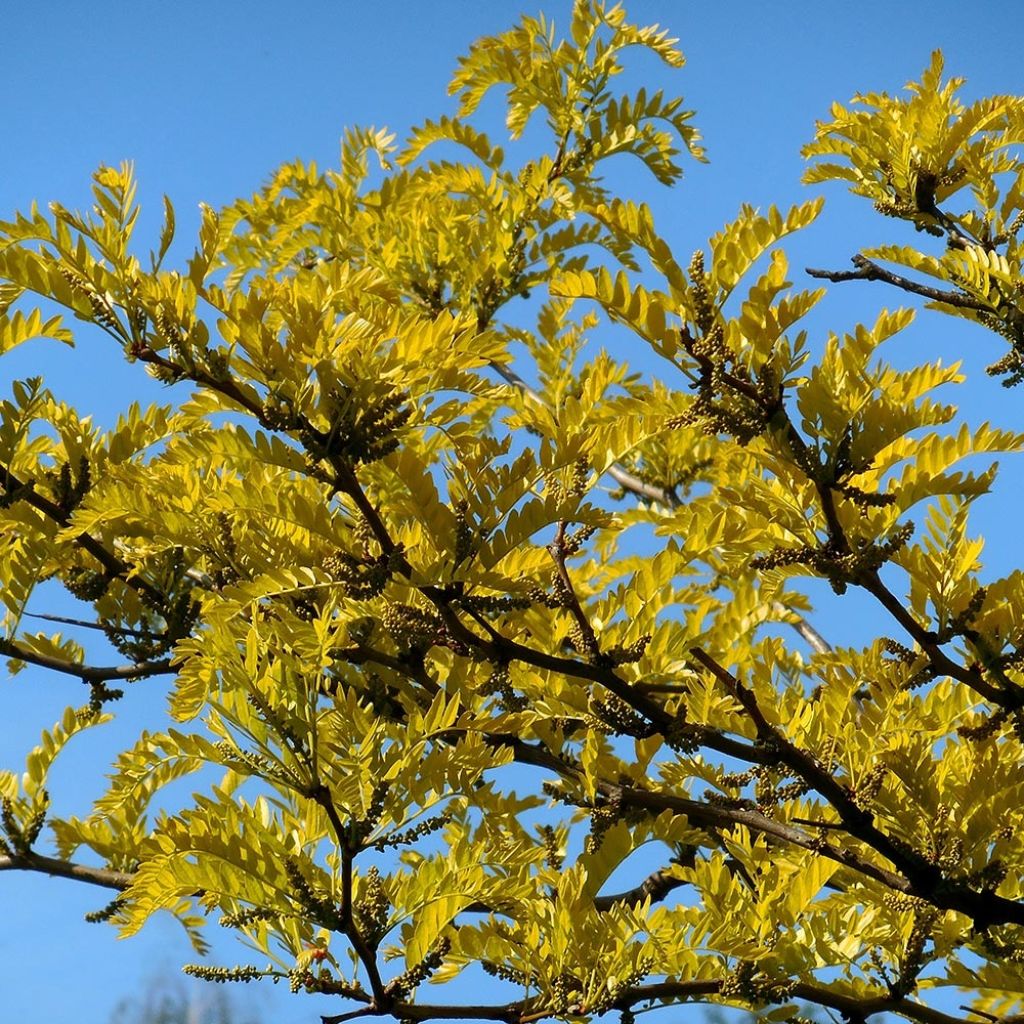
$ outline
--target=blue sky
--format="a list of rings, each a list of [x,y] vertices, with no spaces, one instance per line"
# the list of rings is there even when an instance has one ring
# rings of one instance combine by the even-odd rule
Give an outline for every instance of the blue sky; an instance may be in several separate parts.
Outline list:
[[[144,251],[157,231],[162,193],[177,206],[182,256],[189,251],[200,200],[216,206],[253,191],[279,163],[299,157],[334,165],[342,127],[356,123],[405,129],[455,108],[444,91],[456,58],[475,37],[509,26],[522,8],[518,2],[305,0],[291,5],[267,2],[8,0],[1,10],[4,141],[0,146],[0,219],[36,200],[86,205],[90,174],[98,164],[135,160],[144,212],[139,231]],[[815,194],[800,184],[800,148],[834,99],[845,101],[857,90],[897,89],[923,69],[936,46],[945,50],[948,71],[968,77],[966,96],[1021,90],[1020,40],[1024,38],[1024,3],[978,0],[966,23],[963,5],[952,0],[847,3],[637,0],[627,6],[634,21],[662,23],[678,36],[689,66],[673,73],[649,58],[637,59],[631,81],[683,93],[706,140],[710,165],[688,164],[682,185],[668,191],[630,165],[613,168],[621,193],[650,202],[662,232],[685,258],[744,203],[786,205]],[[9,873],[0,875],[0,997],[7,1020],[103,1024],[119,998],[162,970],[172,975],[190,955],[176,924],[154,921],[136,940],[117,942],[111,929],[82,923],[82,914],[105,903],[104,894],[72,883]],[[74,353],[52,343],[35,343],[0,362],[0,393],[7,394],[12,379],[42,372],[55,392],[109,422],[131,401],[169,398],[95,334],[84,334]],[[898,346],[898,361],[941,355],[945,361],[963,358],[970,382],[959,397],[970,420],[1013,426],[1015,395],[984,376],[983,367],[1003,353],[997,338],[925,313]],[[10,682],[0,677],[0,764],[11,766],[66,705],[82,700],[73,683],[26,671]],[[861,245],[890,240],[892,225],[832,187],[821,222],[790,247],[795,273],[804,265],[839,267]],[[151,681],[122,704],[123,721],[105,737],[85,738],[56,779],[55,805],[61,813],[84,813],[104,781],[96,762],[161,708],[160,681]],[[879,307],[900,302],[881,286],[856,283],[833,289],[816,320],[822,331],[874,320]],[[1010,569],[1020,546],[1002,498],[980,502],[977,524],[988,535],[992,569]],[[267,986],[247,996],[275,1024],[317,1020],[318,1003]],[[842,643],[871,631],[874,612],[854,596],[819,622]],[[570,3],[533,1],[525,11],[543,10],[564,25]],[[245,951],[215,935],[220,963],[245,962]],[[1001,493],[1024,484],[1021,468],[1007,465]],[[604,343],[628,346],[628,339],[612,333]],[[499,139],[501,125],[485,125]]]

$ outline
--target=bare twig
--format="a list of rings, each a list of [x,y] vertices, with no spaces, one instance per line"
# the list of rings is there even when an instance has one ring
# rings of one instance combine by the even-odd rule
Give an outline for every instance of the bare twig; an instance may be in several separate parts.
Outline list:
[[[142,630],[89,621],[75,618],[43,613],[23,612],[24,617],[33,618],[70,625],[82,628],[114,633],[124,636],[129,636],[149,640],[160,640],[160,635],[151,631]]]
[[[102,868],[93,867],[30,852],[13,856],[0,856],[0,871],[9,870],[26,870],[79,881],[106,888],[122,891],[130,886],[134,878],[131,873]]]
[[[920,283],[885,269],[860,253],[850,259],[856,269],[849,271],[833,271],[811,268],[806,268],[806,272],[814,278],[837,282],[855,280],[882,281],[907,292],[921,296],[930,300],[952,306],[979,311],[990,311],[986,305],[961,292],[945,291]]]

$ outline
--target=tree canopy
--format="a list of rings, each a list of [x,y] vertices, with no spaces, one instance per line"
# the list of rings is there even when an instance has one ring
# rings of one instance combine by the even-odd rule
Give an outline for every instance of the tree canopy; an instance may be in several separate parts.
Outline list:
[[[887,1011],[924,1024],[954,1024],[957,999],[979,1020],[1002,1020],[1024,1010],[1024,573],[986,574],[967,518],[973,501],[995,485],[994,453],[1020,451],[1024,433],[964,422],[947,396],[964,379],[955,363],[902,367],[886,358],[914,310],[870,310],[866,324],[818,340],[802,325],[831,282],[884,281],[892,297],[985,327],[1000,347],[989,372],[1007,387],[1024,380],[1024,97],[995,96],[966,105],[939,54],[904,94],[867,93],[833,109],[806,147],[808,185],[843,183],[893,221],[876,220],[880,244],[853,255],[851,268],[791,272],[782,242],[823,215],[820,197],[785,211],[741,206],[735,220],[687,254],[672,251],[645,205],[612,193],[602,175],[612,157],[639,159],[658,184],[675,186],[688,159],[704,160],[693,112],[663,92],[617,93],[616,78],[635,47],[679,68],[684,58],[665,29],[632,25],[621,6],[578,0],[564,38],[542,15],[472,45],[450,81],[459,112],[424,123],[402,143],[385,130],[347,130],[338,170],[288,163],[255,196],[204,214],[193,258],[172,270],[173,205],[148,256],[136,241],[132,167],[98,169],[91,211],[34,208],[0,224],[0,354],[36,337],[74,342],[69,316],[100,328],[134,365],[169,386],[167,405],[128,408],[108,432],[49,392],[40,376],[16,382],[0,406],[0,655],[81,681],[89,691],[18,765],[0,774],[0,869],[45,872],[113,891],[92,916],[132,935],[158,910],[175,915],[200,954],[209,920],[233,930],[251,950],[237,967],[185,966],[210,981],[270,979],[338,998],[328,1024],[354,1019],[578,1020],[696,1002],[745,1007],[787,1020],[811,1005],[859,1021]],[[116,758],[107,792],[79,817],[50,814],[47,774],[68,740],[111,719],[128,683],[169,681],[169,714]],[[865,646],[818,633],[806,581],[873,599],[891,626]],[[532,158],[516,165],[473,123],[492,88],[504,94],[510,139],[540,140]],[[55,582],[80,603],[79,614],[36,628]],[[117,648],[124,664],[96,663],[97,638]],[[481,969],[494,979],[468,993],[457,977]],[[637,352],[658,359],[658,372],[637,372]]]

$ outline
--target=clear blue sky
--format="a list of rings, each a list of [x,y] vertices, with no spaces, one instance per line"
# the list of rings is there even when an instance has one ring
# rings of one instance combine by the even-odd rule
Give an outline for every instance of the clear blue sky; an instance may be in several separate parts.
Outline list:
[[[277,164],[298,157],[334,164],[341,130],[350,123],[387,125],[400,132],[430,116],[454,112],[444,90],[457,56],[479,35],[503,29],[523,10],[519,2],[305,0],[301,3],[92,0],[7,0],[0,9],[4,140],[0,146],[0,219],[36,200],[86,205],[90,173],[101,163],[135,160],[145,209],[140,238],[156,230],[162,192],[176,202],[183,253],[189,250],[199,201],[219,205],[254,190]],[[627,6],[634,21],[663,23],[678,36],[689,66],[672,74],[651,60],[639,60],[635,77],[684,94],[706,139],[711,165],[689,165],[684,183],[671,192],[629,168],[616,169],[622,192],[652,203],[662,232],[686,257],[745,202],[783,205],[811,197],[801,185],[799,148],[833,99],[846,101],[856,90],[897,89],[923,69],[933,48],[943,48],[949,71],[968,76],[967,96],[1024,90],[1020,59],[1024,5],[1014,0],[976,0],[969,10],[954,0],[765,3],[761,0],[636,0]],[[104,1024],[118,999],[161,970],[171,973],[190,955],[176,924],[154,921],[137,939],[118,943],[112,929],[82,923],[82,913],[105,903],[104,893],[71,882],[0,873],[0,1004],[5,1021]],[[108,422],[131,401],[167,398],[92,334],[72,353],[53,343],[34,343],[0,363],[0,394],[18,377],[42,372],[56,392]],[[1003,353],[993,337],[925,314],[904,342],[906,359],[939,352],[947,362],[961,357],[972,382],[961,397],[970,419],[1015,425],[1011,394],[983,376],[983,366]],[[0,766],[11,767],[65,705],[83,699],[73,683],[27,670],[12,681],[0,677]],[[95,760],[160,711],[160,681],[150,681],[122,702],[123,724],[84,742],[54,780],[59,813],[84,813],[104,782]],[[824,218],[791,250],[794,265],[841,266],[858,245],[887,239],[887,225],[831,188]],[[852,284],[832,290],[818,322],[841,330],[900,300],[880,286]],[[316,1020],[322,1003],[267,986],[248,994],[270,1024],[302,1024]],[[1005,571],[1020,548],[995,496],[982,503],[978,522],[989,536],[990,568]],[[843,643],[870,629],[870,611],[853,599],[820,625]],[[218,963],[246,962],[246,952],[214,933]],[[541,9],[565,24],[569,0],[531,1],[528,13]],[[1024,481],[1021,469],[1007,466],[1002,493]]]

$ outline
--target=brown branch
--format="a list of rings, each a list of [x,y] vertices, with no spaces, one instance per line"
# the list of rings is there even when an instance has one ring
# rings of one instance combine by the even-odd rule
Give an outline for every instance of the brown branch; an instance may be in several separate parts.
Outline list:
[[[365,644],[358,644],[348,648],[338,648],[332,653],[335,659],[355,665],[367,663],[377,664],[390,669],[399,674],[407,676],[423,687],[426,692],[434,697],[439,691],[438,683],[426,672],[425,666],[370,647]]]
[[[859,1016],[863,1017],[890,1012],[924,1024],[964,1024],[963,1020],[907,998],[887,995],[870,998],[848,996],[818,985],[799,982],[792,988],[792,996],[838,1011],[849,1020],[856,1020]]]
[[[786,990],[788,998],[796,998],[838,1011],[849,1021],[884,1013],[895,1013],[923,1024],[965,1024],[962,1020],[907,998],[896,997],[887,994],[874,997],[861,997],[846,995],[817,984],[797,982]],[[700,981],[669,981],[636,986],[619,998],[614,1005],[618,1009],[626,1009],[643,1002],[663,1001],[692,998],[696,996],[719,994],[722,986],[720,980],[709,979]]]
[[[787,607],[781,602],[775,602],[774,609],[778,614],[796,615],[795,620],[788,622],[791,626],[812,649],[819,654],[831,653],[833,649],[831,644],[818,632],[810,622]]]
[[[919,897],[942,909],[955,910],[970,916],[978,927],[999,923],[1024,923],[1024,903],[971,889],[967,884],[944,876],[940,868],[915,851],[885,834],[875,825],[873,813],[858,804],[849,789],[838,780],[811,754],[797,746],[769,722],[758,705],[754,693],[706,652],[695,647],[690,649],[691,656],[714,675],[728,692],[738,701],[755,726],[761,742],[776,752],[778,761],[791,769],[805,782],[822,795],[839,815],[846,833],[863,842],[890,861],[903,875],[899,891],[907,891],[901,884],[909,885],[909,894]]]
[[[44,856],[33,852],[11,856],[0,856],[0,871],[9,870],[23,870],[43,873],[51,876],[75,880],[106,888],[122,891],[132,884],[133,877],[131,873],[83,865],[69,861]]]
[[[978,667],[968,668],[954,661],[943,652],[934,633],[929,632],[906,610],[902,604],[883,582],[876,571],[860,582],[861,586],[874,596],[921,648],[928,658],[930,666],[938,674],[949,676],[966,685],[991,702],[1012,710],[1024,707],[1024,688],[1015,685],[1012,689],[999,689],[989,684]]]
[[[380,974],[375,952],[369,946],[356,924],[353,914],[353,850],[349,835],[338,814],[329,791],[321,784],[313,794],[313,799],[322,807],[331,825],[342,860],[342,888],[339,915],[344,931],[367,974],[376,1006],[386,1009],[392,1001]]]
[[[74,537],[74,542],[99,562],[111,578],[117,578],[136,591],[147,596],[156,607],[162,607],[165,601],[165,595],[141,577],[135,575],[130,566],[89,534],[84,532]],[[0,463],[0,475],[5,491],[17,493],[19,498],[63,528],[70,527],[70,516],[59,506],[34,490],[34,484],[18,479],[7,466]]]
[[[921,1024],[964,1024],[963,1020],[910,999],[885,994],[874,997],[850,996],[813,983],[797,982],[787,988],[787,998],[794,998],[837,1011],[851,1021],[885,1013],[894,1013]],[[535,998],[502,1005],[452,1005],[397,1003],[388,1012],[397,1019],[417,1021],[442,1020],[473,1020],[500,1021],[506,1024],[527,1024],[560,1015],[553,1009],[541,1009],[539,1001]],[[642,1003],[661,1003],[705,1002],[707,998],[721,995],[724,982],[720,979],[689,979],[666,981],[634,986],[618,997],[611,1008],[625,1011]],[[386,1012],[374,1007],[365,1007],[342,1014],[321,1017],[322,1024],[342,1024],[366,1016],[380,1016]]]
[[[15,659],[60,673],[74,676],[87,683],[100,683],[117,680],[133,680],[173,672],[172,659],[164,659],[117,666],[101,667],[75,663],[24,648],[14,641],[0,638],[0,655]]]
[[[636,905],[649,898],[653,902],[659,902],[674,890],[687,884],[684,880],[673,876],[664,870],[659,870],[649,875],[638,885],[628,890],[595,898],[594,905],[598,911],[608,911],[617,904]],[[695,856],[691,856],[691,861],[695,861]]]
[[[139,361],[157,366],[182,379],[186,379],[217,392],[257,418],[262,425],[272,429],[266,420],[257,392],[251,388],[247,389],[239,382],[232,377],[216,378],[196,367],[188,371],[162,356],[147,345],[140,348],[135,354]]]
[[[876,597],[926,653],[932,668],[939,674],[947,675],[967,685],[989,701],[1011,709],[1024,708],[1024,689],[1004,678],[1002,689],[991,686],[978,668],[968,668],[952,660],[941,650],[936,636],[923,628],[888,589],[882,581],[876,569],[848,581],[863,588]],[[724,374],[725,382],[736,391],[760,403],[763,412],[770,415],[781,430],[793,453],[794,460],[815,487],[826,523],[829,544],[834,554],[849,555],[852,550],[836,508],[833,481],[826,478],[814,454],[792,421],[781,400],[770,406],[748,383],[730,374]],[[808,637],[817,650],[817,641],[825,643],[819,636],[815,642]]]
[[[126,626],[112,626],[99,623],[91,623],[81,618],[71,618],[67,615],[50,615],[40,611],[22,611],[24,618],[41,618],[49,623],[62,623],[68,626],[76,626],[80,629],[87,630],[97,630],[102,633],[111,632],[127,637],[136,637],[141,640],[159,640],[161,635],[150,630],[134,630]]]
[[[581,605],[570,576],[566,563],[567,552],[566,535],[567,521],[560,520],[556,529],[556,536],[547,549],[555,564],[557,576],[569,611],[579,628],[584,647],[591,657],[597,658],[600,652],[600,645],[591,623]]]
[[[322,1024],[342,1024],[359,1016],[377,1016],[388,1014],[398,1020],[423,1021],[438,1019],[461,1020],[488,1020],[501,1021],[507,1024],[526,1024],[527,1019],[538,1020],[550,1015],[545,1013],[535,1018],[528,1018],[525,1014],[526,1002],[501,1005],[444,1005],[397,1002],[387,1011],[374,1007],[339,1015],[321,1017]]]
[[[882,281],[900,289],[946,305],[983,312],[991,312],[990,308],[983,303],[961,292],[945,291],[917,282],[885,269],[861,254],[857,254],[850,259],[856,269],[851,271],[829,271],[820,269],[806,268],[806,272],[814,278],[837,282],[855,280]]]
[[[604,783],[597,786],[600,793],[609,798],[618,797],[624,805],[657,812],[669,809],[684,815],[697,825],[730,828],[741,825],[753,831],[795,846],[815,852],[878,882],[895,891],[909,895],[914,895],[912,883],[896,873],[876,865],[854,852],[835,846],[790,825],[767,817],[754,809],[714,804],[672,794]]]

